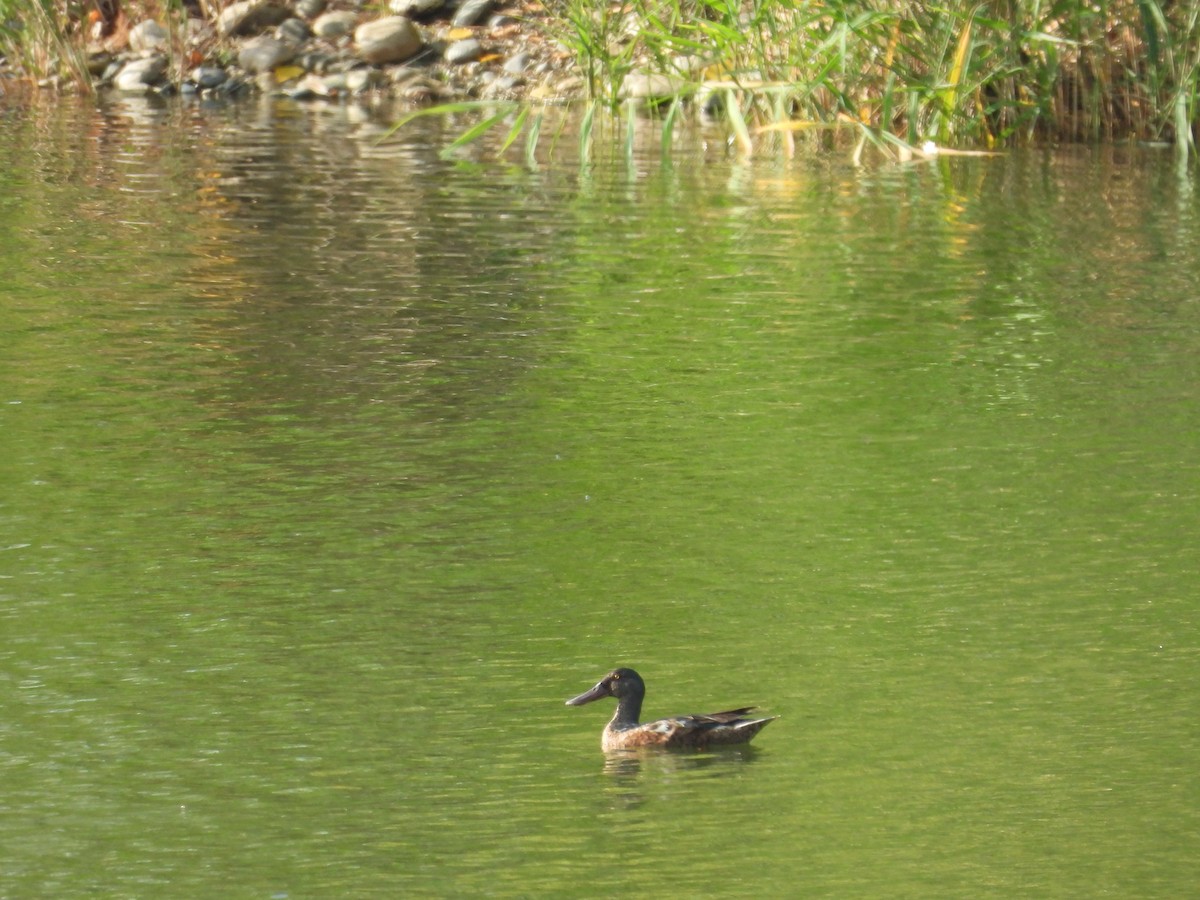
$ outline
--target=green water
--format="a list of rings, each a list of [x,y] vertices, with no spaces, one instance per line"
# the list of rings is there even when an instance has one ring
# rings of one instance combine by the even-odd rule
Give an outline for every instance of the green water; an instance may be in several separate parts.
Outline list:
[[[743,165],[714,150],[662,166],[654,153],[582,170],[562,154],[539,169],[438,160],[439,135],[417,130],[383,147],[369,118],[266,101],[210,111],[126,102],[94,115],[76,110],[5,111],[0,138],[0,897],[251,897],[458,896],[1182,897],[1200,880],[1198,529],[1200,522],[1200,210],[1195,180],[1152,152],[1082,150],[855,170],[837,156]],[[598,739],[611,705],[563,706],[618,663],[642,671],[649,717],[755,703],[782,717],[741,752],[605,760]]]

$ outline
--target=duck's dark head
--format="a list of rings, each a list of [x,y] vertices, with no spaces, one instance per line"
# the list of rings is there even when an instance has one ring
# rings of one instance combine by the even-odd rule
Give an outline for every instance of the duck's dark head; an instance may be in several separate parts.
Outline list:
[[[628,668],[618,668],[607,675],[592,688],[582,694],[566,701],[566,705],[580,706],[605,697],[615,697],[619,703],[629,698],[636,698],[638,705],[645,693],[644,683],[636,671]]]

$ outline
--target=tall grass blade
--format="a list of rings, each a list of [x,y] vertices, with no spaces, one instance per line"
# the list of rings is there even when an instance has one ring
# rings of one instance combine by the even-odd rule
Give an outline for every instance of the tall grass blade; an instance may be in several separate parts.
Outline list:
[[[1174,106],[1175,154],[1180,163],[1186,162],[1190,151],[1195,149],[1194,144],[1194,139],[1187,111],[1187,102],[1183,91],[1179,91],[1176,95]]]
[[[625,106],[626,122],[624,153],[627,166],[632,170],[635,154],[635,146],[637,119],[637,112],[635,104],[627,102]]]
[[[542,113],[538,113],[533,119],[527,133],[525,148],[525,155],[527,168],[534,169],[538,168],[536,150],[539,142],[543,117]]]
[[[675,122],[678,116],[681,103],[680,99],[677,95],[673,100],[662,123],[661,146],[662,157],[666,158],[670,156],[673,144]]]
[[[788,117],[787,98],[786,94],[782,92],[775,92],[773,108],[774,120],[773,124],[777,126],[786,125],[789,121]],[[791,159],[795,154],[795,139],[793,130],[785,128],[779,131],[783,151],[786,158]]]
[[[35,80],[67,78],[76,88],[88,94],[94,90],[79,30],[72,32],[66,4],[47,0],[0,0],[0,57],[5,57],[6,66],[15,62],[26,75]]]
[[[1143,25],[1143,32],[1145,37],[1149,64],[1152,70],[1157,70],[1160,58],[1160,42],[1158,21],[1162,19],[1162,10],[1153,0],[1138,0],[1137,4]]]
[[[589,165],[595,114],[598,104],[597,100],[591,100],[588,104],[580,125],[579,140],[579,149],[580,165],[585,166]]]
[[[972,45],[972,37],[974,22],[978,7],[975,7],[968,15],[958,39],[951,65],[946,87],[942,94],[942,107],[937,134],[938,140],[943,143],[950,143],[952,128],[962,98],[964,73],[967,67]]]
[[[725,95],[727,116],[734,133],[736,140],[743,155],[750,156],[753,150],[753,141],[733,88],[726,90]]]
[[[444,157],[449,156],[462,147],[473,142],[495,126],[503,122],[507,116],[507,112],[500,112],[484,119],[468,129],[453,140],[440,154]]]
[[[416,119],[431,116],[447,116],[462,112],[469,112],[484,109],[502,109],[501,118],[510,113],[518,106],[514,103],[498,103],[491,101],[463,101],[443,104],[417,110],[403,116],[394,123],[380,138],[380,142],[387,140],[403,127]]]
[[[515,141],[519,136],[530,113],[530,107],[523,107],[515,119],[498,152],[498,155],[502,155]]]

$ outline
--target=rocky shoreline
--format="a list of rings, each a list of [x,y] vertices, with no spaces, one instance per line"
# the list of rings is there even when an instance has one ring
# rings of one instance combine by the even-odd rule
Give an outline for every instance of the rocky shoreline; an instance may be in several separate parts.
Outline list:
[[[367,94],[423,105],[474,99],[568,101],[586,92],[573,54],[547,33],[540,7],[501,0],[391,0],[383,14],[337,0],[237,0],[210,20],[191,7],[185,25],[175,23],[173,31],[156,20],[96,22],[87,65],[98,90],[220,97],[255,91],[278,93],[303,101]]]

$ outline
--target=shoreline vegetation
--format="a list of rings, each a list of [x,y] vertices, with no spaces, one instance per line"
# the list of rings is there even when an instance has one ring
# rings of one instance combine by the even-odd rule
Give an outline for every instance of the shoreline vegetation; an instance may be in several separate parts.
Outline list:
[[[896,159],[961,149],[984,151],[1027,143],[1140,141],[1173,145],[1181,158],[1194,158],[1200,98],[1200,0],[994,0],[937,4],[912,0],[486,0],[206,0],[0,0],[0,102],[37,95],[108,90],[229,95],[244,91],[279,91],[300,100],[331,100],[362,94],[395,98],[414,110],[398,124],[418,115],[479,112],[454,145],[466,143],[497,127],[507,129],[506,148],[521,136],[536,144],[543,106],[579,104],[586,135],[597,112],[635,108],[661,115],[665,135],[682,115],[724,121],[732,142],[748,153],[765,135],[790,151],[803,134],[852,138],[856,155],[871,146]]]

